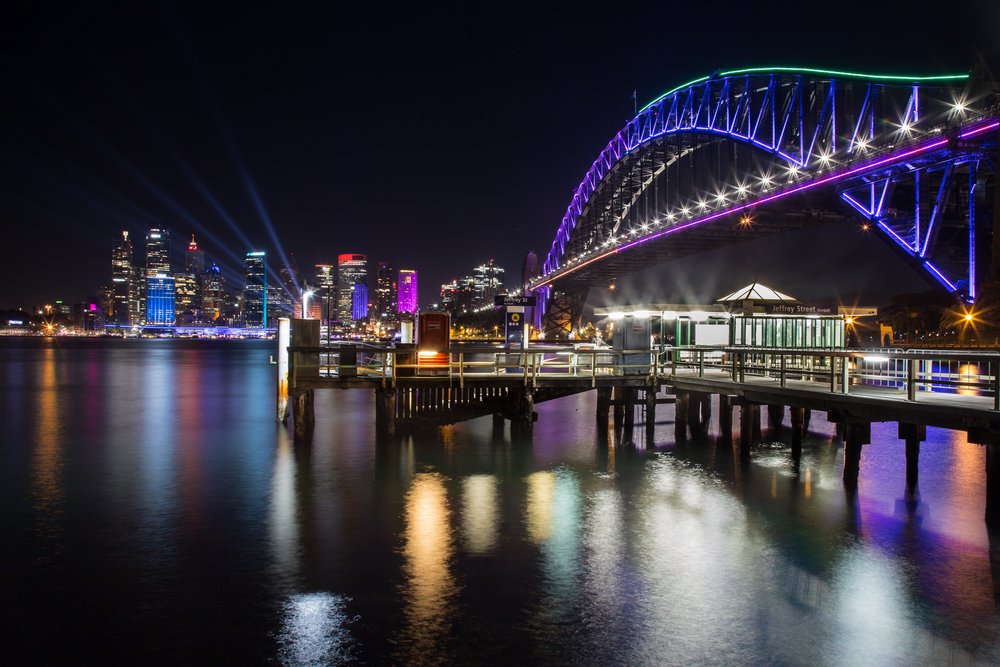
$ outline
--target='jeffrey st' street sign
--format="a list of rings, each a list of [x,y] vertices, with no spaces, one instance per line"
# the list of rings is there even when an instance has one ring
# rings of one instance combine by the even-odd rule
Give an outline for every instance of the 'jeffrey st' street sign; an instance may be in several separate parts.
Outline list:
[[[536,306],[536,297],[533,295],[525,296],[503,295],[504,296],[498,295],[495,298],[495,306]]]

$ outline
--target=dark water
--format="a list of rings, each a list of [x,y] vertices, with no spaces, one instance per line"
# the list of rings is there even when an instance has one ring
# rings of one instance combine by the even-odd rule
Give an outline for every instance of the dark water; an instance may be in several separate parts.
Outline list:
[[[318,391],[316,436],[311,446],[293,446],[287,432],[274,423],[272,343],[226,342],[0,339],[1,661],[6,664],[492,664],[997,664],[1000,660],[997,600],[1000,553],[984,528],[984,452],[960,434],[930,428],[922,450],[919,498],[906,497],[904,450],[892,423],[873,426],[874,444],[864,449],[859,497],[850,503],[839,482],[842,453],[821,414],[814,415],[800,470],[791,467],[787,431],[769,435],[748,469],[739,470],[718,438],[676,446],[668,407],[651,444],[637,428],[634,447],[596,431],[592,393],[541,405],[532,442],[511,442],[509,433],[494,434],[490,418],[388,443],[376,441],[371,395],[364,391]]]

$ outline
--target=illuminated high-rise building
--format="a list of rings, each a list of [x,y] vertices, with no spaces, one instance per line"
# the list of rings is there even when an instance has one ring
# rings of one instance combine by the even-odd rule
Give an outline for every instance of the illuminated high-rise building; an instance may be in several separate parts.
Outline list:
[[[334,265],[324,264],[317,264],[313,299],[319,310],[319,318],[327,327],[331,320],[338,319],[336,307],[337,285]]]
[[[243,296],[243,322],[245,327],[258,328],[267,328],[266,252],[261,251],[246,253],[244,261],[244,272],[245,280]]]
[[[213,322],[219,318],[224,308],[224,280],[219,266],[213,263],[210,267],[205,270],[201,277],[201,321],[206,323]]]
[[[473,308],[493,307],[496,295],[505,293],[504,281],[504,269],[496,265],[493,259],[474,269],[475,288],[476,292],[473,304]]]
[[[204,251],[199,248],[196,241],[193,233],[191,240],[187,247],[185,255],[185,272],[199,277],[204,270]]]
[[[397,319],[397,278],[391,265],[383,261],[377,262],[376,275],[375,304],[377,319],[385,323],[394,323]]]
[[[355,285],[360,284],[367,285],[368,272],[367,267],[367,255],[349,253],[338,255],[338,268],[337,283],[338,287],[337,300],[337,319],[343,323],[348,323],[352,321],[353,301],[353,292]]]
[[[171,271],[169,257],[169,232],[164,229],[153,228],[147,233],[146,242],[146,278],[153,277],[159,275],[169,275]]]
[[[182,314],[197,310],[200,305],[200,298],[196,274],[190,273],[177,273],[174,275],[175,287],[175,312],[179,321]]]
[[[454,315],[470,312],[473,308],[476,295],[476,282],[474,277],[466,276],[441,285],[440,290],[441,306]]]
[[[410,269],[401,269],[398,274],[398,312],[415,314],[419,307],[417,271]]]
[[[130,326],[139,323],[139,317],[133,319],[133,315],[137,315],[138,303],[133,308],[132,299],[136,291],[133,273],[133,250],[128,231],[122,231],[122,242],[114,248],[112,256],[112,287],[110,316],[113,324]]]
[[[146,278],[146,313],[145,324],[150,325],[173,325],[175,321],[175,287],[174,278],[162,274]]]
[[[358,283],[353,286],[352,295],[352,321],[361,321],[367,319],[369,315],[368,302],[368,287],[363,283]]]

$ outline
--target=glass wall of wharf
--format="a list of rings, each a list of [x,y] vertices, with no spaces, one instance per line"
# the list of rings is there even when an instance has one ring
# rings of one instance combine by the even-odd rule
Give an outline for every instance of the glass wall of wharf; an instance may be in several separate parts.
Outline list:
[[[845,324],[843,318],[837,317],[755,317],[735,316],[732,321],[731,336],[731,344],[735,346],[788,348],[799,349],[834,349],[843,348],[845,343]]]

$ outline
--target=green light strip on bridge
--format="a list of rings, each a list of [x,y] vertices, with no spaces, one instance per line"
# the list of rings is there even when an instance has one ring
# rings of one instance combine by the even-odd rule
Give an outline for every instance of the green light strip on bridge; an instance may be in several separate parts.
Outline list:
[[[826,76],[901,83],[915,83],[938,82],[963,81],[969,79],[970,73],[923,76],[885,75],[879,75],[842,71],[795,67],[754,67],[720,72],[717,76],[722,77],[754,73],[788,72],[825,75]],[[686,88],[709,80],[712,76],[704,76],[686,83],[660,95],[640,110],[640,114],[660,101]]]

